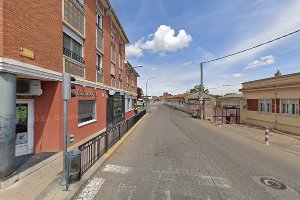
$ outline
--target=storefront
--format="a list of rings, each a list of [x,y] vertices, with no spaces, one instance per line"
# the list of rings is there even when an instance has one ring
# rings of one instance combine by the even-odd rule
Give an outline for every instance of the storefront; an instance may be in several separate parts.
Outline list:
[[[116,92],[112,90],[108,90],[110,91],[107,91],[107,117],[106,115],[107,128],[109,128],[125,120],[125,102],[124,93]]]

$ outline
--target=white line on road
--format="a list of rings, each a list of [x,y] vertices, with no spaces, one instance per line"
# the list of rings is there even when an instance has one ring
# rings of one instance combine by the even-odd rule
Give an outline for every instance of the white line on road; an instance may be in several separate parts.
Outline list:
[[[231,188],[231,183],[227,178],[217,177],[206,176],[194,174],[185,170],[184,169],[181,173],[181,170],[171,171],[167,171],[151,170],[153,177],[157,177],[158,179],[162,181],[166,181],[175,182],[180,177],[187,179],[194,177],[199,185],[214,186],[224,188]],[[102,171],[115,173],[124,175],[129,173],[134,174],[134,172],[141,172],[142,170],[148,170],[146,169],[135,169],[131,167],[120,166],[116,165],[106,165],[104,169]],[[145,171],[144,175],[145,174],[149,174],[149,172]]]
[[[126,174],[130,172],[133,168],[131,167],[127,167],[115,165],[106,165],[104,169],[101,171],[116,173],[122,174]]]
[[[130,200],[134,191],[135,191],[136,187],[137,186],[128,185],[121,183],[120,183],[118,187],[118,188],[114,194],[113,199],[116,200],[125,199]]]
[[[105,179],[99,178],[94,177],[85,187],[82,191],[81,193],[77,198],[76,196],[76,200],[93,200],[95,196],[100,189],[103,184],[105,181]]]

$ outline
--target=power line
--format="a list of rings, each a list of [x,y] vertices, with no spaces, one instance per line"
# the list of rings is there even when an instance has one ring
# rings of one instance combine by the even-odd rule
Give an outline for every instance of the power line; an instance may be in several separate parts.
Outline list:
[[[297,30],[293,32],[287,34],[271,40],[257,45],[240,51],[230,54],[229,54],[225,56],[210,60],[203,62],[202,62],[203,64],[212,62],[223,59],[229,57],[239,54],[240,54],[247,51],[254,49],[267,44],[281,39],[287,37],[296,33],[300,32],[300,28],[299,30]]]

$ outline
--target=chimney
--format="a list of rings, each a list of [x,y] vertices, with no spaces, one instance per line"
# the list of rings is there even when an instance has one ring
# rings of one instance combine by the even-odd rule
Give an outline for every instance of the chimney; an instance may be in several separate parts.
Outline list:
[[[276,74],[275,72],[275,77],[281,76],[282,75],[280,71],[281,70],[277,70]]]

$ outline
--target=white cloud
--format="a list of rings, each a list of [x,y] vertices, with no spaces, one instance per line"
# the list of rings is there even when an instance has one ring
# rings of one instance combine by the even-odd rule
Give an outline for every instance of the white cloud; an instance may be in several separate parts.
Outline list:
[[[143,38],[134,44],[132,45],[127,46],[127,50],[126,52],[128,57],[139,57],[143,55],[143,50],[149,50],[155,53],[158,52],[161,57],[164,57],[166,52],[176,51],[180,49],[187,48],[190,44],[192,41],[192,37],[191,35],[186,33],[186,31],[182,29],[180,30],[179,31],[177,35],[175,35],[175,30],[170,27],[171,26],[164,25],[160,25],[154,34],[150,34],[149,33],[148,38],[145,42]]]
[[[275,57],[271,55],[263,57],[262,57],[257,60],[255,60],[247,65],[245,68],[246,69],[255,69],[262,66],[271,65],[275,63],[276,61]]]
[[[236,78],[239,78],[243,75],[239,73],[234,73],[236,74],[231,75]]]
[[[149,40],[144,43],[143,46],[144,49],[152,50],[154,52],[176,51],[179,49],[186,48],[188,47],[192,40],[192,36],[186,33],[184,29],[180,30],[177,36],[175,36],[175,32],[170,26],[162,25],[160,26],[159,26],[157,30],[152,36],[152,40]]]
[[[192,65],[192,63],[194,62],[191,61],[183,63],[183,66],[187,66]]]
[[[151,70],[152,71],[154,71],[158,69],[156,67],[152,67]]]
[[[126,56],[131,57],[139,57],[143,56],[143,52],[141,48],[140,48],[138,43],[135,43],[135,44],[127,46],[126,49]]]

